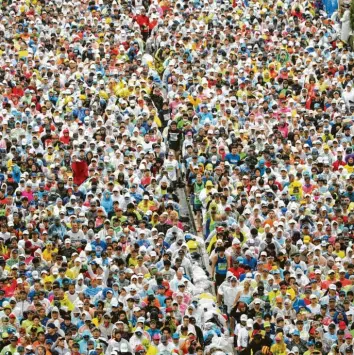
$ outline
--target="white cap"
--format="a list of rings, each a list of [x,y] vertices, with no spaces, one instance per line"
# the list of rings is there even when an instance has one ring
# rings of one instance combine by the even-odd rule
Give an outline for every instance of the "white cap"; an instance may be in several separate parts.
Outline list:
[[[245,321],[245,323],[248,319],[247,315],[246,314],[242,314],[240,318],[241,321]]]

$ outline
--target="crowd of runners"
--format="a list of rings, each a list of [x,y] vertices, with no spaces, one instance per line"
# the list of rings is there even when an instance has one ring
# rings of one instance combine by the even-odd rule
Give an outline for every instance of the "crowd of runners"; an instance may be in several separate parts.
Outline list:
[[[349,3],[341,2],[338,10],[331,14],[322,1],[227,0],[120,0],[1,0],[0,9],[0,355],[353,355],[354,315],[354,54],[351,48]]]

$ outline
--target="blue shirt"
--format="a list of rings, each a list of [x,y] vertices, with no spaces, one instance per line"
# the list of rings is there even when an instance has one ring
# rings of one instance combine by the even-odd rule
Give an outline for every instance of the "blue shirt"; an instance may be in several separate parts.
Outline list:
[[[159,302],[160,303],[161,307],[165,307],[165,302],[166,296],[162,295],[157,295],[155,296],[156,298]]]
[[[240,161],[240,156],[237,154],[228,153],[227,155],[226,153],[225,160],[229,162],[230,164],[235,165]]]
[[[246,256],[243,260],[243,265],[247,265],[252,269],[250,270],[255,270],[257,265],[257,259],[256,259],[252,257],[249,260]]]

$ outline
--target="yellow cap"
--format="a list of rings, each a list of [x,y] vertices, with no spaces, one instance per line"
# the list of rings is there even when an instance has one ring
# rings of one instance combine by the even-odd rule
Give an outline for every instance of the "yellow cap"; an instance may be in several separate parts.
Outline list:
[[[307,235],[303,237],[303,241],[305,244],[309,244],[311,240],[311,237]]]

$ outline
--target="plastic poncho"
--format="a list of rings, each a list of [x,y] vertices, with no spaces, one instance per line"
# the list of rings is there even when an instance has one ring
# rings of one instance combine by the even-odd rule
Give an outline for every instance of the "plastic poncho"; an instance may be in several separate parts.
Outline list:
[[[105,210],[107,214],[113,211],[113,201],[111,195],[109,191],[105,191],[103,194],[103,196],[100,203],[101,203],[101,205]]]

